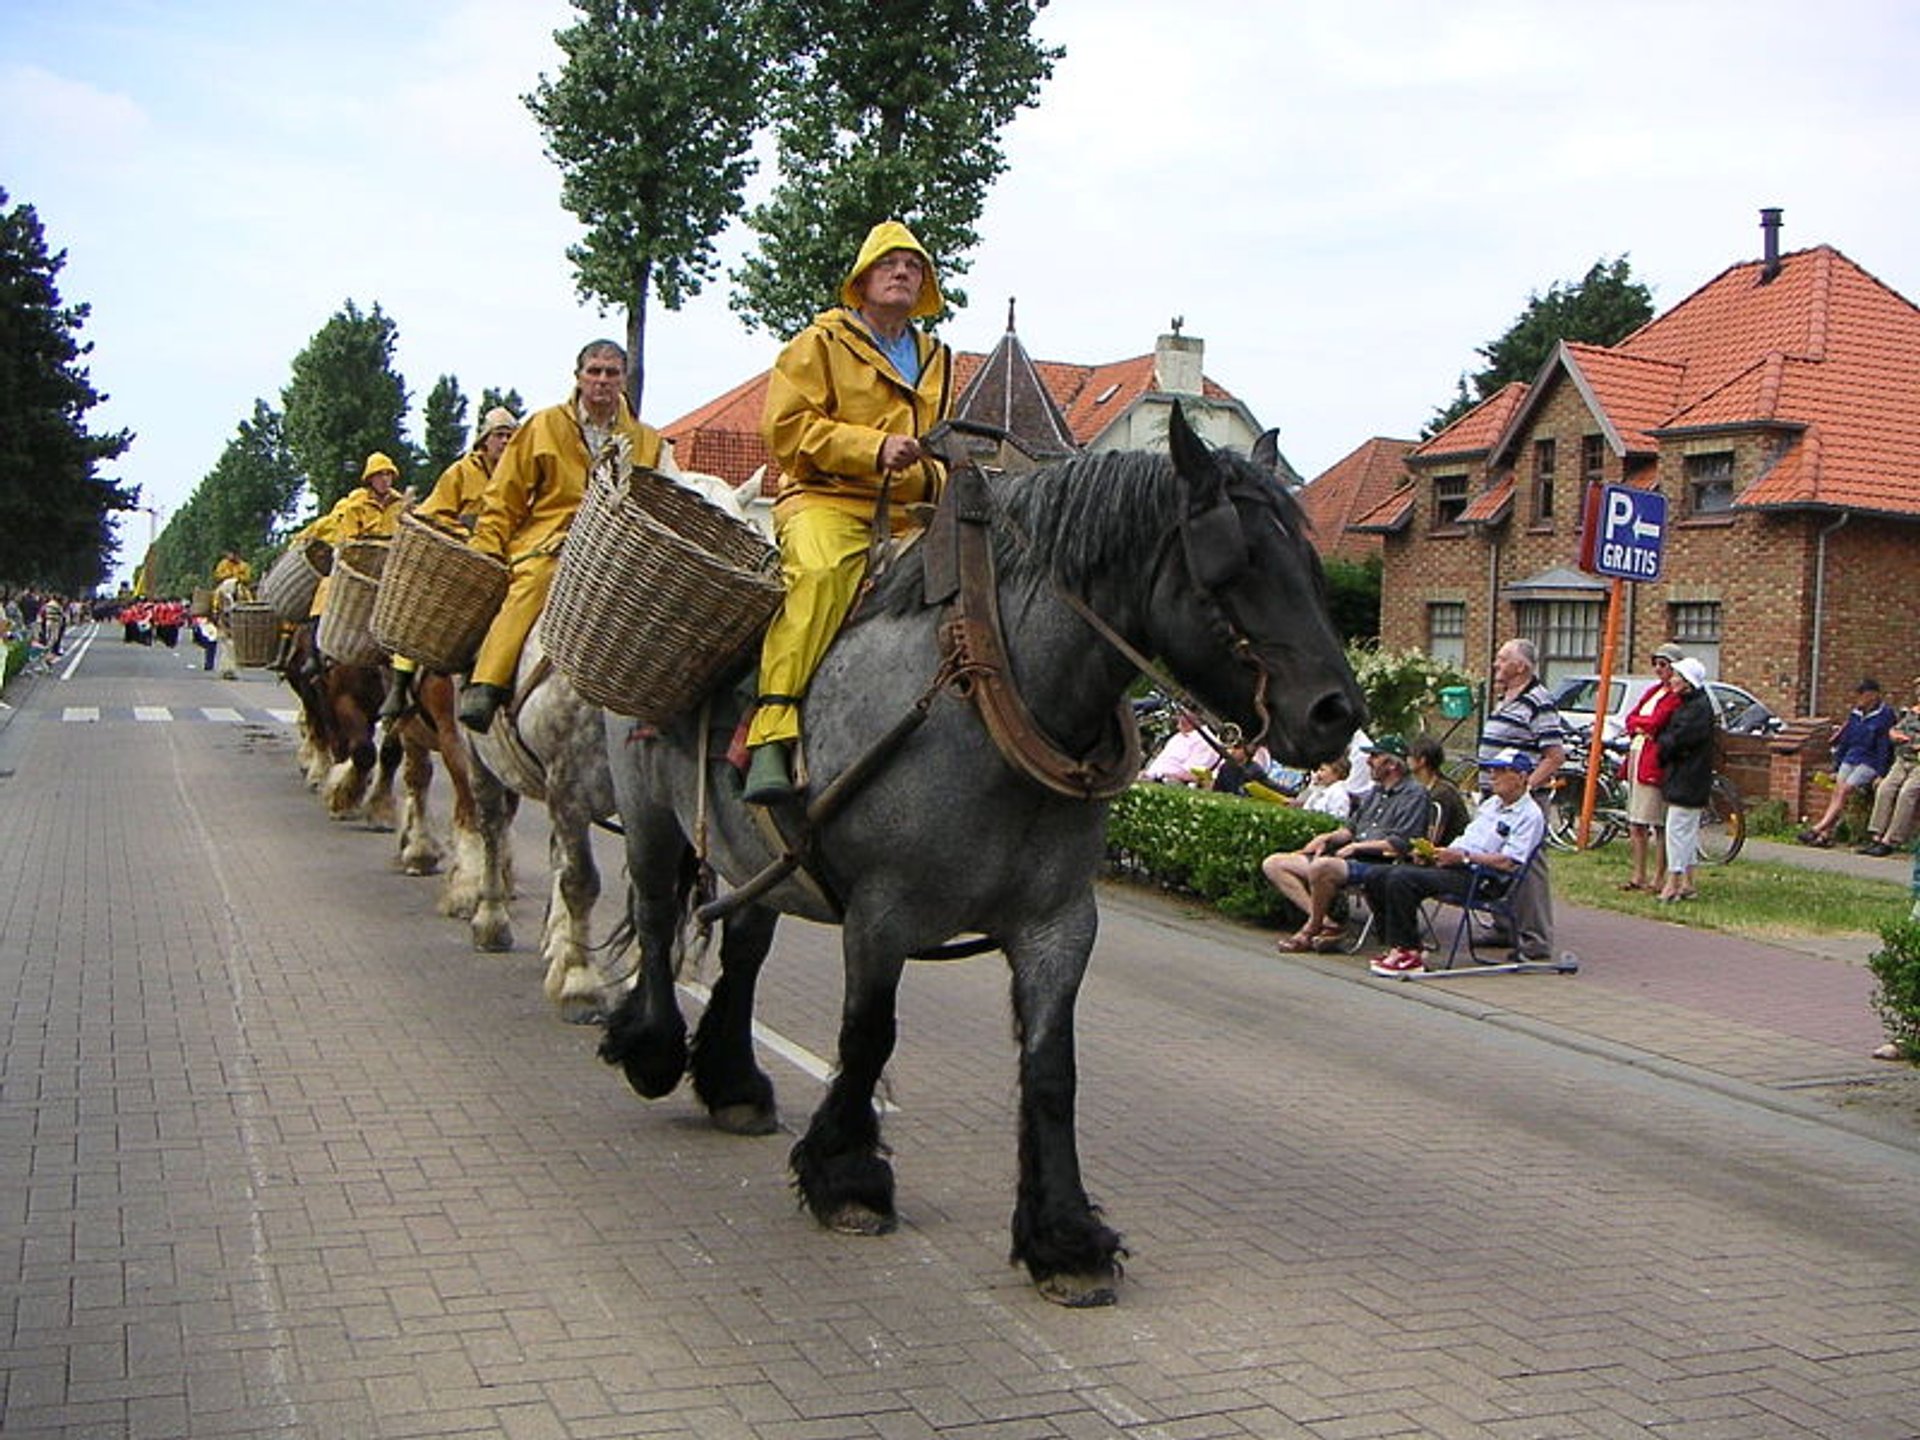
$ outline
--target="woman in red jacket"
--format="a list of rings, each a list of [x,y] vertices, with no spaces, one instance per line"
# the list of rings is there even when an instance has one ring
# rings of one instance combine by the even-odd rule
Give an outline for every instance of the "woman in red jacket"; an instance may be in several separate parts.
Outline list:
[[[1670,685],[1671,665],[1684,656],[1679,647],[1670,643],[1657,647],[1651,661],[1657,680],[1627,711],[1623,724],[1630,743],[1625,770],[1628,786],[1627,819],[1631,849],[1632,877],[1621,886],[1621,890],[1653,892],[1662,890],[1664,832],[1667,804],[1662,789],[1664,779],[1656,738],[1681,700]]]

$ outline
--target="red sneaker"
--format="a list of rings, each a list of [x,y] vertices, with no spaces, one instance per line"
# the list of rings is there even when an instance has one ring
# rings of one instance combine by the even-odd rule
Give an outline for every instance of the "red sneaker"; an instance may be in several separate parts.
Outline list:
[[[1369,969],[1372,974],[1389,978],[1401,978],[1426,973],[1422,952],[1416,948],[1398,947],[1381,956],[1370,964]]]

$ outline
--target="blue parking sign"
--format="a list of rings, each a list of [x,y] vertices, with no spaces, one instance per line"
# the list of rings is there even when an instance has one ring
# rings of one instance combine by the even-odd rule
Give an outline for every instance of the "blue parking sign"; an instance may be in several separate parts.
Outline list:
[[[1618,485],[1603,486],[1595,519],[1591,569],[1598,574],[1630,581],[1656,581],[1661,575],[1667,512],[1667,498],[1659,492]]]

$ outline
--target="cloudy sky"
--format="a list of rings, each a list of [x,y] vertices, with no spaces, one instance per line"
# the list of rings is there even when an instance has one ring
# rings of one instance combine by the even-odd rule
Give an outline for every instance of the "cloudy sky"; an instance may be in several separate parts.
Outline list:
[[[1920,8],[1901,0],[1618,0],[1604,7],[1533,0],[1376,0],[1357,5],[1251,0],[1055,0],[1040,16],[1043,37],[1068,49],[1039,105],[1005,132],[1010,167],[991,197],[965,286],[973,301],[943,332],[960,349],[990,348],[1017,296],[1019,333],[1037,358],[1097,363],[1145,353],[1175,315],[1206,342],[1206,372],[1244,400],[1310,477],[1374,434],[1412,436],[1534,292],[1623,252],[1663,309],[1759,248],[1758,208],[1784,206],[1787,248],[1832,243],[1904,295],[1920,298],[1920,86]],[[0,0],[0,187],[38,210],[51,246],[68,251],[63,296],[91,305],[92,378],[111,397],[89,424],[138,434],[115,473],[167,519],[212,466],[257,396],[277,405],[294,356],[347,299],[384,308],[400,328],[396,364],[419,405],[439,374],[454,373],[467,393],[511,385],[536,405],[562,399],[577,345],[621,324],[578,302],[564,251],[576,232],[521,96],[559,62],[549,35],[573,15],[565,0]],[[724,281],[675,315],[655,309],[648,349],[647,418],[668,422],[769,364],[776,341],[745,332],[725,304]],[[139,549],[149,520],[136,514],[122,532]]]

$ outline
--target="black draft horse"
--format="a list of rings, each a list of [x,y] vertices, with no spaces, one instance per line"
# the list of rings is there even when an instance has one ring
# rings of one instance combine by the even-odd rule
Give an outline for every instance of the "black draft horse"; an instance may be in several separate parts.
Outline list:
[[[612,1016],[600,1051],[647,1098],[669,1094],[687,1071],[716,1125],[747,1134],[775,1128],[773,1084],[756,1063],[750,1036],[755,981],[781,911],[842,923],[845,989],[835,1079],[789,1158],[800,1197],[823,1225],[875,1234],[894,1227],[894,1186],[873,1099],[896,1038],[896,994],[907,960],[959,935],[985,934],[1008,958],[1019,1056],[1018,1181],[1011,1250],[1047,1298],[1074,1307],[1113,1302],[1123,1248],[1084,1191],[1075,1133],[1074,1006],[1098,926],[1093,884],[1102,862],[1106,803],[1053,792],[1007,761],[971,703],[940,684],[942,610],[925,605],[923,545],[890,569],[820,665],[802,712],[813,795],[818,795],[931,693],[927,719],[817,833],[823,869],[844,909],[832,916],[811,891],[788,880],[728,916],[719,975],[690,1049],[674,986],[674,942],[685,917],[683,874],[703,805],[711,862],[728,883],[741,886],[775,856],[740,800],[738,779],[717,754],[702,777],[694,721],[667,727],[656,739],[609,715],[609,752],[627,840],[632,917],[641,952],[639,982]],[[1140,652],[1158,657],[1199,700],[1292,763],[1306,767],[1342,752],[1365,707],[1327,613],[1324,579],[1297,503],[1251,460],[1203,444],[1175,410],[1168,455],[1107,452],[989,481],[998,600],[1011,672],[1031,711],[1062,751],[1083,756],[1110,744],[1135,668],[1068,601],[1074,596]]]

